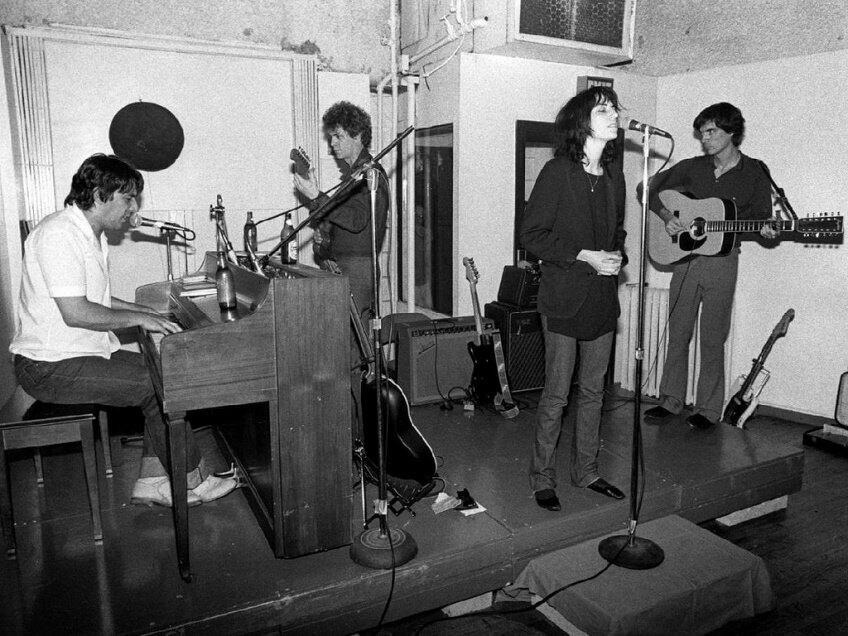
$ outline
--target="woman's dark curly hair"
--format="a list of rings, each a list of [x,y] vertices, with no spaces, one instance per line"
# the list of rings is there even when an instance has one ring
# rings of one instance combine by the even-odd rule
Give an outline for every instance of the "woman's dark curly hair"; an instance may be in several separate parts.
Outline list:
[[[116,156],[99,153],[87,158],[81,165],[73,177],[70,191],[64,201],[64,205],[76,204],[80,210],[87,210],[92,209],[96,190],[101,203],[110,200],[116,191],[123,193],[131,193],[137,196],[144,190],[144,180],[140,172],[125,161]]]
[[[341,101],[332,105],[323,115],[323,123],[325,130],[331,131],[340,126],[351,138],[361,134],[360,140],[364,148],[369,148],[372,136],[371,121],[370,116],[361,108],[347,101]]]
[[[555,121],[555,130],[559,139],[555,152],[555,156],[564,156],[581,165],[585,158],[584,147],[587,138],[591,136],[590,119],[592,109],[598,104],[606,102],[610,103],[616,110],[620,110],[620,103],[614,90],[608,87],[595,86],[581,92],[570,99],[560,110]],[[601,165],[606,166],[614,160],[617,154],[617,140],[610,140],[605,146],[601,159]]]

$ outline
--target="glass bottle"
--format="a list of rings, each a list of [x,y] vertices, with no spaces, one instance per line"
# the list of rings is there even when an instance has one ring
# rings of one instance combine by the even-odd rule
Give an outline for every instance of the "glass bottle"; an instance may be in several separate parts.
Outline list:
[[[254,253],[258,250],[257,231],[256,225],[253,219],[253,211],[247,211],[247,218],[244,227],[244,251],[250,253],[251,251]]]
[[[298,251],[297,240],[295,236],[284,246],[280,256],[283,263],[289,264],[293,264],[297,263],[298,257]],[[286,240],[294,231],[294,227],[291,216],[291,213],[286,213],[285,220],[281,233],[281,241]]]
[[[217,257],[217,267],[215,276],[216,280],[216,288],[219,307],[223,310],[230,310],[235,309],[237,304],[233,274],[228,265],[224,251],[219,251]]]

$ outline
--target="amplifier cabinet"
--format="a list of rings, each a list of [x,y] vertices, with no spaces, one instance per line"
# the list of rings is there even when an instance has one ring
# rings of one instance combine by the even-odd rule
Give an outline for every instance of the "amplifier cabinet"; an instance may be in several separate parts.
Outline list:
[[[516,393],[544,388],[545,372],[545,357],[544,340],[540,314],[534,309],[522,309],[510,304],[499,302],[485,304],[484,312],[486,317],[493,320],[499,331],[502,341],[507,375],[511,392]]]
[[[476,340],[476,328],[473,316],[407,322],[397,327],[396,378],[411,406],[439,402],[446,398],[464,397],[464,392],[457,390],[468,388],[474,367],[466,344]],[[498,337],[493,320],[483,319],[483,332]]]
[[[538,270],[522,268],[515,266],[505,266],[503,272],[497,296],[497,301],[504,304],[513,305],[519,308],[536,308],[541,275]]]

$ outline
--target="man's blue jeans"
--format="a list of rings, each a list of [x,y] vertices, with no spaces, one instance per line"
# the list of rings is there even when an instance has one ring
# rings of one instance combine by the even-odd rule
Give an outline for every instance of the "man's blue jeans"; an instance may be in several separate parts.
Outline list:
[[[95,404],[118,407],[141,407],[145,419],[143,457],[157,456],[167,466],[168,448],[165,426],[149,373],[142,354],[118,349],[109,360],[98,356],[77,357],[54,362],[36,361],[19,355],[15,355],[15,372],[21,387],[33,398],[47,402],[71,404]],[[195,444],[190,425],[186,422],[186,464],[191,470],[188,487],[193,488],[200,484],[199,473],[192,470],[200,465],[200,454]]]
[[[576,398],[576,429],[572,439],[570,470],[571,484],[583,488],[599,478],[597,461],[600,439],[599,432],[604,386],[604,376],[608,366],[614,332],[610,332],[588,342],[548,331],[546,317],[542,316],[545,351],[545,385],[537,409],[533,455],[530,471],[530,480],[533,491],[556,487],[556,450],[562,427],[563,415],[572,381],[572,377],[579,350],[578,384]]]

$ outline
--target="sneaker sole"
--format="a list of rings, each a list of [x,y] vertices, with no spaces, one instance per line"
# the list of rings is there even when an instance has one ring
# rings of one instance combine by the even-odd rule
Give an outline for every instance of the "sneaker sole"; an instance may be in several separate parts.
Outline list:
[[[131,505],[143,505],[152,508],[156,506],[172,508],[172,505],[155,499],[137,497],[133,497],[129,500]],[[204,502],[201,500],[188,502],[188,507],[195,507],[200,505]]]

